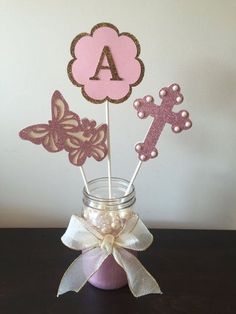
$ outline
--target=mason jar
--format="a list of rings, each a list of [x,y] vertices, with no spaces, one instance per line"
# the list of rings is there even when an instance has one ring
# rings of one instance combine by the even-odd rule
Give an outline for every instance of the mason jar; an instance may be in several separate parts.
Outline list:
[[[134,205],[136,200],[135,193],[135,189],[133,185],[131,186],[130,191],[126,194],[129,183],[127,180],[119,178],[111,178],[111,198],[109,198],[108,182],[108,178],[104,177],[105,178],[99,178],[88,182],[88,186],[89,194],[84,187],[83,192],[83,204],[82,217],[94,228],[103,235],[110,234],[115,236],[121,231],[128,219],[130,219],[134,213]],[[88,281],[95,287],[103,289],[117,289],[127,285],[127,278],[124,270],[115,260],[111,253],[106,259],[98,270]],[[84,268],[89,267],[89,261],[85,261]],[[135,255],[136,255],[136,251],[128,251]]]

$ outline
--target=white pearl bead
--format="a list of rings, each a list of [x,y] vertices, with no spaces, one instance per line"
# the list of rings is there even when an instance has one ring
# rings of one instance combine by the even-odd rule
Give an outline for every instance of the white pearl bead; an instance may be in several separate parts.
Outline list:
[[[183,99],[181,96],[178,96],[176,99],[177,103],[181,103]]]
[[[157,151],[152,151],[151,153],[151,157],[154,158],[157,156]]]
[[[87,219],[89,218],[89,214],[87,210],[85,212],[84,210],[83,216],[86,220]]]
[[[118,215],[113,211],[109,211],[109,214],[108,212],[109,218],[110,216],[112,220],[113,219]]]
[[[160,96],[165,96],[166,95],[166,91],[165,90],[161,90],[160,92]]]
[[[193,124],[189,121],[188,120],[185,124],[186,129],[187,128],[190,128],[192,125]]]
[[[146,98],[146,102],[152,102],[153,101],[153,97],[151,96],[146,96],[145,100]]]
[[[116,230],[120,228],[120,222],[118,221],[119,222],[115,221],[111,223],[112,230],[113,229],[115,229]]]
[[[179,133],[181,129],[179,128],[181,127],[176,126],[174,128],[174,132],[178,133],[178,131]]]
[[[128,210],[126,209],[124,210],[123,210],[118,214],[120,214],[120,218],[122,219],[126,219],[126,220],[130,218],[131,213],[129,209]]]
[[[139,112],[138,115],[141,119],[142,118],[144,117],[144,113],[143,112]]]
[[[91,224],[99,228],[101,227],[100,221],[99,223],[96,219],[92,218],[94,219],[90,219]]]
[[[183,117],[187,117],[188,115],[189,114],[185,111],[182,111],[181,116]]]
[[[118,215],[116,215],[113,220],[113,222],[118,223],[120,222],[120,219]]]
[[[102,228],[101,229],[102,233],[106,233],[106,228],[104,227]]]
[[[105,218],[104,214],[101,214],[97,216],[98,217],[93,216],[93,220],[97,222],[96,223],[97,226],[102,226],[100,225],[104,224],[104,222],[106,218]]]
[[[111,223],[121,224],[120,223],[120,218],[118,214],[112,219]]]
[[[140,158],[143,162],[146,158],[146,156],[145,155],[141,155]]]
[[[179,89],[178,85],[173,85],[172,90],[174,91],[178,91]]]
[[[139,101],[137,99],[134,103],[134,107],[137,108],[141,105]]]
[[[139,145],[138,143],[135,147],[136,151],[140,151],[141,147],[140,143]]]
[[[104,233],[110,233],[111,231],[111,229],[109,225],[103,225],[101,229],[102,233],[106,234]]]

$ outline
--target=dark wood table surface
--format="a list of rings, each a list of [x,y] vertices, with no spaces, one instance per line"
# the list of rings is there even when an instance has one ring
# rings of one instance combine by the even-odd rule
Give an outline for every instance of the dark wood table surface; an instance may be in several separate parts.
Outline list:
[[[95,288],[87,283],[83,289],[77,294],[73,291],[56,298],[58,285],[62,275],[71,262],[78,256],[78,252],[69,249],[61,243],[60,238],[65,229],[0,229],[0,314],[7,314],[68,314],[72,313],[87,314],[93,313],[97,314],[116,313],[123,314],[130,313],[139,314],[143,313],[148,314],[156,313],[167,314],[178,313],[185,314],[230,314],[236,314],[236,231],[167,230],[151,230],[154,236],[154,242],[148,250],[140,254],[140,259],[143,264],[158,281],[164,294],[160,295],[149,295],[139,298],[134,298],[127,287],[113,291],[105,291]]]

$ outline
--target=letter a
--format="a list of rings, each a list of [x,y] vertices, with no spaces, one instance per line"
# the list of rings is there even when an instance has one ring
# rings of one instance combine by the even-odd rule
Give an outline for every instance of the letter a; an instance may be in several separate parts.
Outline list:
[[[115,80],[119,81],[123,79],[119,77],[116,66],[115,65],[110,49],[108,46],[104,46],[103,50],[98,63],[95,73],[93,77],[90,77],[90,80],[100,80],[100,77],[99,79],[98,75],[101,70],[110,70],[112,77],[110,80]],[[105,57],[106,57],[108,65],[107,66],[103,65],[103,62]]]

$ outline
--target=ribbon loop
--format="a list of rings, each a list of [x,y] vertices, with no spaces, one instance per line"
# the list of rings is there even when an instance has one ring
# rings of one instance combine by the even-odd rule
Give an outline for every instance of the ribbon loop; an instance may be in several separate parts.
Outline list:
[[[109,255],[103,250],[99,248],[95,248],[87,251],[82,254],[77,258],[73,261],[64,274],[61,280],[58,291],[57,296],[69,291],[73,291],[78,292],[85,284],[89,279],[100,267],[104,261]]]
[[[135,297],[139,297],[147,294],[151,294],[151,293],[155,294],[161,293],[160,288],[156,281],[151,275],[143,266],[137,258],[126,250],[121,248],[118,250],[114,248],[113,255],[118,264],[125,270],[127,276],[129,288]]]

